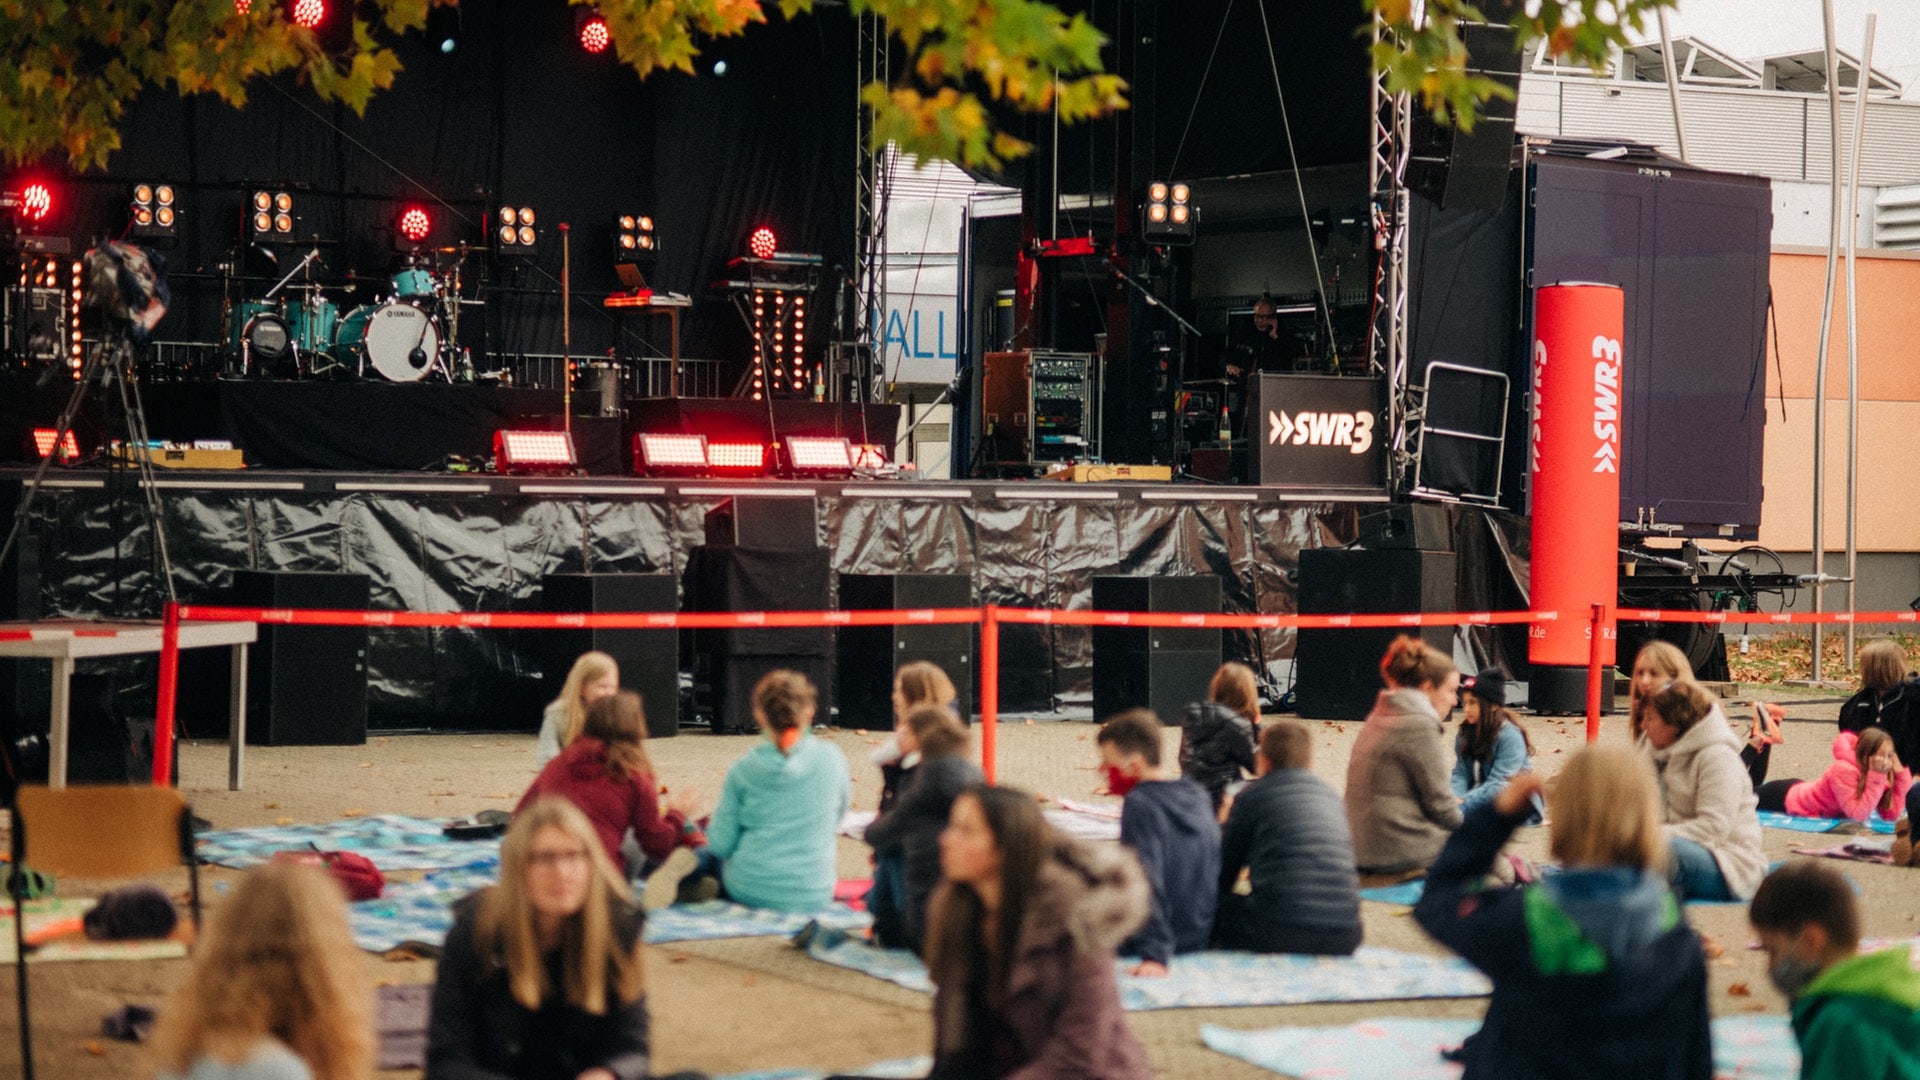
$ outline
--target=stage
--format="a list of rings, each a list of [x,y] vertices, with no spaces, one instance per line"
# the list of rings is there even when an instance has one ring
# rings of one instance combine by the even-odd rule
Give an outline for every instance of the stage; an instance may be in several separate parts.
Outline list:
[[[705,542],[704,513],[729,497],[754,495],[811,500],[836,589],[839,574],[966,574],[976,603],[1059,608],[1088,608],[1095,575],[1212,575],[1220,578],[1223,612],[1295,612],[1300,551],[1353,542],[1360,518],[1378,504],[1306,499],[1274,489],[1141,484],[721,481],[290,472],[254,469],[241,473],[164,473],[159,479],[179,597],[183,602],[226,603],[236,570],[353,571],[369,575],[374,609],[434,611],[531,611],[549,573],[672,574],[682,587],[690,549]],[[372,630],[367,654],[371,723],[375,728],[530,728],[555,688],[542,685],[529,631],[389,629]],[[150,536],[129,474],[56,468],[31,516],[40,552],[40,617],[158,617],[162,596],[151,569]],[[1087,628],[1008,626],[1002,633],[1001,693],[1007,711],[1043,711],[1090,700],[1092,638]],[[1450,506],[1451,542],[1460,566],[1454,610],[1524,608],[1525,521],[1500,512]],[[1227,632],[1224,655],[1252,663],[1272,696],[1285,690],[1295,634],[1278,630]],[[27,469],[0,470],[0,520],[11,520]]]

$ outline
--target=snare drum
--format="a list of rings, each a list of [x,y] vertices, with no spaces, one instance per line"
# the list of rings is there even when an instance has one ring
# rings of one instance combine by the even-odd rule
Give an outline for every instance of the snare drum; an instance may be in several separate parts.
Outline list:
[[[399,382],[415,382],[426,376],[439,350],[440,336],[437,324],[425,311],[408,304],[391,302],[357,308],[341,320],[334,344],[334,356],[341,363],[368,366],[388,380]]]
[[[303,353],[328,352],[333,345],[339,319],[338,309],[334,302],[323,297],[311,296],[306,300],[291,302],[285,312],[285,319],[295,347]]]
[[[402,299],[416,299],[430,297],[436,293],[437,286],[432,274],[426,269],[418,267],[406,267],[393,274],[391,281],[394,295]]]

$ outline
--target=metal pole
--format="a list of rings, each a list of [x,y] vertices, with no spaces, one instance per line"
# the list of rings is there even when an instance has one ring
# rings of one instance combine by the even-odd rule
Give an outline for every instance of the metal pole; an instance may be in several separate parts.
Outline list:
[[[1856,611],[1857,587],[1857,499],[1859,391],[1856,272],[1860,175],[1877,15],[1867,15],[1861,70],[1857,76],[1853,139],[1848,170],[1845,246],[1848,395],[1847,461],[1845,507],[1846,581],[1846,602],[1849,613]],[[1855,664],[1856,632],[1854,622],[1848,621],[1845,632],[1845,655],[1849,668]]]
[[[1833,0],[1823,0],[1823,12],[1831,145],[1831,179],[1830,224],[1823,303],[1816,366],[1814,393],[1812,539],[1810,554],[1813,583],[1813,612],[1824,612],[1825,553],[1824,528],[1825,403],[1832,317],[1835,297],[1839,233],[1843,213],[1841,111],[1839,95],[1837,50],[1835,41]],[[1816,621],[1812,629],[1811,681],[1823,681],[1823,627]]]
[[[1673,48],[1666,8],[1658,10],[1658,18],[1663,66],[1676,131],[1679,156],[1682,161],[1689,161],[1689,157],[1675,62],[1672,53]]]
[[[570,223],[563,222],[558,225],[562,243],[562,262],[561,285],[563,312],[562,326],[563,330],[563,430],[571,437],[571,393],[573,385],[573,371],[571,359],[570,313],[571,307],[570,284]]]

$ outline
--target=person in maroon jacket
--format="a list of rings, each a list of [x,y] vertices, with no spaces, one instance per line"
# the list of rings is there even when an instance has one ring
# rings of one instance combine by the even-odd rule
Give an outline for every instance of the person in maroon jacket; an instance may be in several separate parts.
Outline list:
[[[1007,787],[976,786],[956,798],[940,842],[944,880],[930,903],[926,962],[934,987],[934,1064],[928,1080],[1050,1080],[1069,1077],[1144,1080],[1152,1075],[1146,1053],[1123,1013],[1116,977],[1116,947],[1145,920],[1151,890],[1132,853],[1114,844],[1092,845],[1066,838],[1047,826],[1032,795]]]
[[[559,796],[576,805],[589,819],[614,865],[632,875],[621,846],[623,837],[630,828],[640,849],[652,863],[665,863],[680,847],[697,848],[702,841],[693,819],[698,812],[695,793],[686,787],[669,793],[664,812],[653,768],[644,750],[646,727],[640,696],[630,691],[621,691],[591,703],[580,735],[541,771],[516,808],[516,817],[543,796]],[[695,860],[691,850],[679,860],[690,864]]]

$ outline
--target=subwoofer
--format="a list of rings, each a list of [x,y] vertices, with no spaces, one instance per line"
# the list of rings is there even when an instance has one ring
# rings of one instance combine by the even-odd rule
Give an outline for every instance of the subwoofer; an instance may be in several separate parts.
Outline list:
[[[840,726],[873,730],[892,730],[893,722],[891,695],[894,673],[904,664],[925,660],[941,668],[953,682],[957,693],[955,708],[963,721],[972,715],[976,626],[964,624],[948,625],[900,624],[891,626],[847,627],[838,630],[836,691]],[[882,610],[967,608],[974,606],[971,581],[967,575],[923,574],[873,575],[844,574],[839,577],[839,609],[844,610]]]
[[[307,626],[276,626],[265,624],[250,652],[248,682],[248,742],[270,745],[360,745],[366,742],[368,684],[366,667],[368,632],[365,627]],[[231,602],[241,607],[364,610],[370,607],[370,580],[366,574],[290,572],[236,571]]]
[[[1186,704],[1204,699],[1208,682],[1222,661],[1222,635],[1219,629],[1094,627],[1092,634],[1094,710],[1097,721],[1127,709],[1144,707],[1153,711],[1166,724],[1177,724]],[[1093,606],[1100,611],[1220,613],[1221,589],[1217,575],[1143,577],[1098,575],[1093,582]]]
[[[1331,548],[1300,551],[1298,609],[1302,615],[1444,612],[1453,610],[1457,591],[1455,557],[1450,553],[1409,549],[1362,550]],[[1298,714],[1304,719],[1363,720],[1383,686],[1378,667],[1389,644],[1401,634],[1412,633],[1451,656],[1452,627],[1419,628],[1300,629],[1295,652],[1295,686]]]
[[[679,733],[679,635],[677,630],[582,629],[539,631],[535,641],[539,643],[545,684],[552,690],[548,697],[557,697],[575,660],[584,652],[597,650],[611,655],[618,666],[621,686],[641,695],[650,739],[669,737]],[[668,574],[549,574],[543,579],[541,610],[556,613],[583,613],[676,612],[679,606],[678,581]]]

